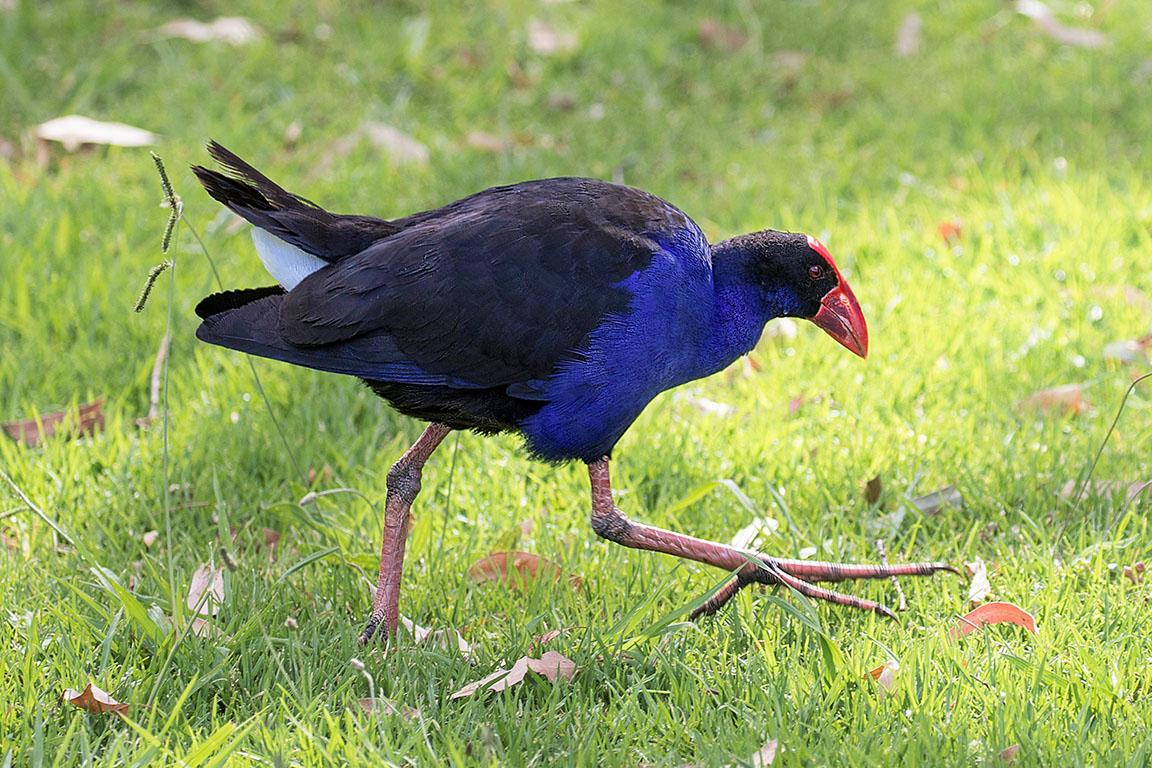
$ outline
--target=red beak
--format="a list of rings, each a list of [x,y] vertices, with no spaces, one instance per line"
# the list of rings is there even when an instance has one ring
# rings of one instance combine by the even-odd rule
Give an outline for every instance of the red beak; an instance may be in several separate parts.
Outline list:
[[[862,358],[866,358],[868,351],[868,333],[865,319],[858,303],[850,287],[841,279],[840,285],[827,293],[821,302],[821,308],[810,320],[842,345]]]

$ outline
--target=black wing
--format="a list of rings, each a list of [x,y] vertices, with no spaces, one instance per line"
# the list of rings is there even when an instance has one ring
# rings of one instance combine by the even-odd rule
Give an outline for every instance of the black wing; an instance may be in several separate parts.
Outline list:
[[[286,343],[321,353],[334,346],[384,334],[407,361],[425,372],[482,387],[521,383],[545,377],[564,359],[575,358],[584,339],[607,315],[626,312],[632,294],[620,282],[647,266],[664,240],[693,225],[682,213],[655,197],[630,188],[587,179],[554,179],[489,190],[434,212],[396,221],[406,228],[360,253],[312,274],[285,296],[280,306],[279,331]]]

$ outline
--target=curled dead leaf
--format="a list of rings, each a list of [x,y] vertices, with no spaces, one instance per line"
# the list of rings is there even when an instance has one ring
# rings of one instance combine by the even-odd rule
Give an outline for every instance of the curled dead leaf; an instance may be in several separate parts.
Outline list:
[[[159,137],[150,131],[119,122],[100,121],[85,116],[73,114],[52,119],[37,126],[33,132],[36,139],[42,142],[54,142],[62,144],[65,150],[72,152],[86,145],[105,145],[127,147],[141,147],[156,144]]]
[[[1021,748],[1021,744],[1014,744],[1002,750],[999,754],[999,759],[1005,763],[1012,763],[1016,758]]]
[[[142,535],[142,540],[145,547],[149,550],[154,544],[159,536],[158,531],[154,530],[149,530]]]
[[[263,37],[263,32],[260,27],[244,17],[220,17],[207,23],[187,18],[173,20],[160,27],[157,32],[163,37],[183,39],[198,43],[217,41],[237,46],[245,45],[256,41]]]
[[[92,714],[113,714],[122,715],[128,712],[128,704],[116,701],[111,695],[89,682],[82,691],[67,688],[62,695],[62,700],[78,708],[83,709]]]
[[[893,658],[884,664],[869,671],[869,676],[876,682],[881,695],[889,695],[893,693],[897,684],[897,674],[900,668],[900,663]]]
[[[518,684],[524,680],[528,672],[533,672],[553,683],[562,678],[567,680],[573,677],[578,667],[573,661],[554,651],[548,651],[539,658],[522,657],[516,661],[510,669],[501,668],[480,680],[470,683],[453,693],[449,698],[453,700],[470,696],[480,691],[498,692]]]
[[[957,488],[953,484],[912,500],[913,505],[922,513],[926,515],[933,515],[947,507],[953,507],[960,508],[963,504],[963,499]]]
[[[778,743],[776,739],[771,739],[764,744],[757,752],[750,757],[748,761],[752,768],[766,768],[774,763],[778,750]]]
[[[224,596],[223,569],[204,564],[197,568],[193,575],[189,588],[186,603],[188,609],[204,616],[216,616],[223,602]]]
[[[972,578],[968,592],[967,601],[973,604],[980,603],[987,599],[991,592],[991,588],[986,566],[982,559],[978,558],[974,561],[966,564],[967,569]]]
[[[527,29],[528,45],[533,52],[546,56],[550,56],[569,53],[575,51],[578,46],[578,38],[574,32],[558,30],[544,21],[537,19],[531,19],[528,23]]]
[[[957,219],[940,221],[937,226],[937,232],[944,241],[950,244],[958,242],[961,238],[963,230],[963,225],[961,221]]]
[[[1038,634],[1034,617],[1014,604],[1006,602],[990,602],[979,606],[962,617],[949,632],[949,636],[955,639],[969,634],[987,625],[1003,623],[1010,623],[1021,627],[1033,634]]]
[[[1040,390],[1034,393],[1020,401],[1020,406],[1029,409],[1035,410],[1045,414],[1060,415],[1077,415],[1085,412],[1090,408],[1090,404],[1084,396],[1083,385],[1077,384],[1068,384]]]
[[[732,25],[726,24],[715,19],[709,18],[700,21],[697,27],[697,35],[700,45],[706,49],[728,53],[734,53],[744,48],[749,43],[749,36],[745,31]]]
[[[28,447],[37,447],[45,440],[57,434],[73,436],[96,434],[104,429],[105,419],[102,408],[103,402],[102,398],[80,406],[75,412],[66,410],[48,413],[36,418],[0,423],[0,428],[13,439]]]
[[[399,704],[387,698],[375,697],[377,698],[361,698],[356,700],[356,706],[362,712],[368,714],[390,716],[400,715],[408,720],[418,720],[422,718],[422,714],[419,709],[406,705]]]
[[[450,629],[443,629],[433,630],[421,626],[401,614],[399,618],[400,623],[413,637],[416,644],[425,644],[447,650],[456,649],[464,659],[468,659],[471,652],[470,644],[466,641],[458,630]]]
[[[865,482],[863,489],[863,497],[867,504],[873,505],[879,502],[883,488],[881,475],[878,474]]]
[[[898,28],[894,50],[896,55],[901,58],[907,58],[919,54],[922,44],[923,19],[918,12],[910,12],[902,20]]]
[[[519,551],[495,552],[472,565],[468,572],[471,579],[475,581],[498,581],[508,586],[524,590],[539,578],[546,578],[558,582],[566,578],[574,588],[579,588],[583,582],[579,577],[573,574],[566,575],[564,570],[558,565],[538,555]]]
[[[1130,502],[1142,494],[1152,496],[1152,481],[1134,482],[1130,483],[1125,481],[1113,480],[1094,480],[1090,482],[1080,491],[1080,481],[1069,480],[1062,488],[1060,492],[1061,497],[1075,501],[1081,496],[1116,496],[1123,493],[1125,503]]]

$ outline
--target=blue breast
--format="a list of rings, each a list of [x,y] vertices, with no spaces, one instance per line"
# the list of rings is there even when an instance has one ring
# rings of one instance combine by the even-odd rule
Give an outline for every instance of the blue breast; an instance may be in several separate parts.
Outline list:
[[[562,364],[557,373],[538,385],[539,398],[548,402],[520,425],[530,450],[541,459],[555,461],[574,459],[593,461],[605,456],[657,393],[716,371],[746,350],[721,349],[717,344],[716,303],[710,253],[703,235],[689,230],[662,244],[663,249],[651,263],[619,284],[633,293],[628,312],[606,318],[589,336],[579,358]]]

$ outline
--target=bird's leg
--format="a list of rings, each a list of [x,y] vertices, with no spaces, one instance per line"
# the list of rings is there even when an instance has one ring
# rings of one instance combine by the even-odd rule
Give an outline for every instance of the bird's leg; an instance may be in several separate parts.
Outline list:
[[[813,585],[808,581],[838,581],[867,578],[883,578],[895,575],[928,575],[940,571],[957,571],[945,563],[917,563],[886,565],[862,565],[776,558],[630,521],[615,505],[612,499],[608,459],[604,458],[588,464],[592,493],[592,526],[599,536],[628,547],[664,553],[714,566],[737,574],[734,580],[726,585],[694,613],[693,617],[715,612],[748,583],[782,584],[810,598],[871,611],[890,617],[894,616],[890,609],[880,603],[839,593]]]
[[[399,616],[398,610],[401,579],[411,506],[420,489],[422,469],[427,460],[451,429],[443,424],[431,424],[392,467],[387,474],[384,528],[377,585],[370,616],[365,629],[359,639],[362,644],[372,639],[381,623],[389,638],[396,633]]]

